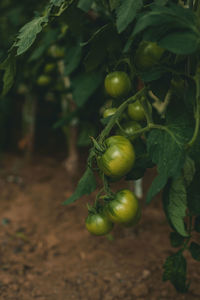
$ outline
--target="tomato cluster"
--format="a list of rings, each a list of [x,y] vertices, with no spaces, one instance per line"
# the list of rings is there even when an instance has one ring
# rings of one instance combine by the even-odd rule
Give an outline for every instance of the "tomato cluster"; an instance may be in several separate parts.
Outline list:
[[[105,78],[104,85],[106,94],[113,99],[108,100],[101,112],[103,119],[108,119],[108,121],[118,113],[118,103],[122,103],[128,96],[129,101],[126,108],[119,116],[117,114],[115,125],[113,126],[114,134],[106,138],[101,145],[95,148],[96,150],[96,164],[100,173],[103,177],[108,179],[107,184],[119,180],[126,175],[133,169],[136,159],[136,155],[134,143],[141,136],[140,132],[144,123],[146,120],[146,110],[143,104],[145,102],[146,106],[151,114],[152,110],[151,104],[143,96],[137,99],[129,97],[131,92],[132,84],[131,80],[128,74],[122,71],[115,71],[108,74]],[[136,225],[139,221],[141,217],[141,208],[137,198],[131,190],[124,188],[115,193],[111,192],[110,187],[109,188],[106,195],[100,197],[95,201],[95,205],[89,211],[88,217],[86,219],[86,227],[89,232],[95,235],[103,235],[107,234],[112,230],[115,223],[127,227]]]

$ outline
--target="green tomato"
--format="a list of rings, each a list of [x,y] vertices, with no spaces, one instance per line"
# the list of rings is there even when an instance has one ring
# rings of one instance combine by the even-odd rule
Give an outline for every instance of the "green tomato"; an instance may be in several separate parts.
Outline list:
[[[145,41],[141,42],[136,52],[135,59],[136,66],[139,70],[144,71],[150,69],[158,63],[162,56],[165,50],[159,46],[154,42],[150,42]]]
[[[108,108],[104,110],[103,114],[103,118],[104,118],[114,115],[117,110],[117,108],[116,108],[112,107],[114,108]]]
[[[138,135],[134,135],[134,134],[136,131],[141,129],[142,128],[140,124],[138,122],[134,121],[130,120],[132,121],[128,121],[122,124],[123,132],[119,127],[116,132],[117,135],[121,135],[125,136],[124,135],[132,142],[138,137]]]
[[[40,86],[46,86],[51,82],[51,78],[49,76],[45,75],[40,75],[37,79],[37,84]]]
[[[47,74],[52,72],[55,68],[55,64],[53,63],[47,63],[44,68],[44,72],[47,73]]]
[[[131,89],[131,82],[129,77],[126,72],[120,71],[114,71],[116,72],[109,73],[105,78],[105,79],[104,83],[106,92],[112,97],[114,98],[118,98],[126,96],[130,91]]]
[[[108,203],[105,208],[105,212],[109,219],[114,223],[131,224],[137,221],[139,217],[138,215],[139,205],[138,201],[136,197],[133,192],[127,189],[122,189],[115,194],[114,199],[109,202]]]
[[[138,224],[140,220],[142,215],[141,208],[139,205],[138,208],[135,218],[129,222],[122,224],[126,227],[130,227],[134,226]]]
[[[98,235],[105,235],[109,233],[112,229],[113,228],[113,224],[108,218],[105,214],[101,213],[95,213],[97,214],[90,213],[87,218],[86,217],[85,224],[87,229],[91,234]]]
[[[109,177],[114,178],[114,179],[119,178],[127,174],[132,168],[134,164],[135,160],[135,152],[133,146],[130,141],[126,138],[122,136],[119,136],[115,135],[117,136],[112,136],[106,139],[105,142],[106,151],[101,155],[97,156],[97,163],[99,168],[103,173]]]
[[[144,109],[142,105],[138,99],[136,102],[135,100],[135,102],[128,105],[128,115],[130,118],[131,119],[137,121],[144,121],[146,118]],[[152,107],[150,103],[148,101],[149,110],[152,111]]]

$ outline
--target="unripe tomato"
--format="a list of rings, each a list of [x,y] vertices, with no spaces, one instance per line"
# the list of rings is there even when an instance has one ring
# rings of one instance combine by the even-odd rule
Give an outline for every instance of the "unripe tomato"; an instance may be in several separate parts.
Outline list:
[[[48,55],[54,58],[64,58],[65,51],[64,47],[61,47],[57,45],[52,45],[48,50]]]
[[[123,133],[123,131],[119,128],[117,129],[116,134],[120,135],[124,135],[124,133],[125,131],[126,137],[131,141],[134,141],[138,136],[139,135],[134,135],[134,134],[136,131],[141,129],[142,128],[140,124],[138,122],[134,121],[130,120],[132,121],[128,121],[122,124],[123,129],[124,131]]]
[[[112,107],[114,108],[108,108],[104,110],[103,114],[103,118],[104,118],[114,115],[117,110],[117,108],[116,108]]]
[[[136,67],[140,70],[146,70],[151,69],[154,65],[158,63],[162,56],[165,50],[159,46],[154,42],[150,42],[144,41],[142,42],[141,42],[136,52],[135,59]]]
[[[133,146],[130,141],[126,138],[122,136],[119,136],[115,135],[117,136],[112,136],[106,139],[105,142],[106,149],[105,152],[97,157],[97,163],[100,170],[106,175],[112,178],[119,178],[127,174],[132,168],[134,164],[135,160],[135,152]]]
[[[146,119],[145,114],[144,108],[143,107],[139,100],[135,101],[135,102],[128,105],[128,115],[132,120],[139,121],[144,121]],[[152,107],[150,103],[148,101],[149,110],[152,111]]]
[[[90,213],[87,218],[86,217],[85,224],[87,229],[91,234],[98,235],[103,235],[107,234],[112,230],[113,226],[113,224],[108,218],[105,214],[101,213]]]
[[[130,227],[134,226],[138,224],[140,220],[142,215],[141,208],[142,207],[138,206],[137,214],[136,215],[134,219],[133,217],[133,220],[129,222],[122,224],[126,227]]]
[[[44,72],[46,73],[50,73],[54,70],[55,66],[55,64],[53,63],[47,63],[44,68]]]
[[[41,86],[46,86],[51,82],[51,78],[49,76],[45,75],[40,75],[37,80],[37,84]]]
[[[106,205],[105,212],[108,217],[112,222],[117,223],[129,224],[132,223],[134,224],[134,221],[138,220],[139,216],[138,217],[139,211],[138,213],[139,208],[139,204],[137,199],[133,192],[127,189],[122,189],[116,193],[114,199],[112,200]]]
[[[106,92],[112,97],[114,98],[118,98],[126,96],[130,91],[131,87],[131,82],[129,77],[126,72],[120,71],[114,71],[116,72],[109,73],[105,78],[105,79],[104,83]]]

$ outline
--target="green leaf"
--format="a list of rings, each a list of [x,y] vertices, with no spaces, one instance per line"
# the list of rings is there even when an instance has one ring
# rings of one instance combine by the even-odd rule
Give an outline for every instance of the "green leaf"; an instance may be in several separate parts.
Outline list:
[[[4,71],[3,80],[3,89],[1,95],[4,96],[5,96],[12,86],[13,85],[16,72],[16,61],[13,55],[11,53],[0,65],[0,70],[2,70]]]
[[[181,251],[179,251],[179,252],[172,255],[167,258],[165,262],[163,267],[164,269],[163,277],[163,281],[167,281],[168,280],[173,284],[177,291],[183,293],[187,292],[188,288],[188,286],[186,283],[186,278],[187,264],[185,259]]]
[[[50,3],[50,5],[59,7],[67,0],[51,0]]]
[[[72,79],[73,97],[74,100],[78,107],[82,107],[86,102],[89,98],[96,90],[100,85],[102,83],[103,77],[101,72],[94,72],[90,73],[83,73],[79,74],[74,78]]]
[[[188,207],[190,211],[193,215],[200,215],[200,180],[199,182],[200,174],[200,169],[197,169],[192,182],[188,188]]]
[[[193,179],[195,172],[195,164],[193,160],[188,156],[186,156],[185,163],[183,169],[183,175],[187,186],[189,186]]]
[[[189,249],[190,252],[193,258],[194,259],[198,261],[200,261],[200,245],[194,242],[191,242]]]
[[[167,35],[161,39],[159,41],[159,45],[164,48],[173,53],[178,54],[184,55],[189,54],[196,52],[199,47],[200,43],[200,39],[198,35],[191,31],[186,31],[184,32],[174,32]]]
[[[186,230],[185,231],[184,217],[186,216],[187,202],[187,198],[186,189],[183,177],[181,175],[180,177],[173,180],[172,180],[170,185],[168,191],[164,190],[167,195],[165,195],[163,205],[164,203],[164,209],[167,216],[168,220],[170,220],[172,226],[180,235],[184,237],[188,237],[189,236]]]
[[[92,143],[91,142],[90,136],[96,136],[96,132],[95,128],[92,123],[86,122],[82,122],[78,138],[77,143],[78,146],[81,147],[88,146]]]
[[[111,11],[112,11],[118,7],[120,3],[120,0],[109,0],[109,3]]]
[[[84,12],[88,12],[89,8],[90,9],[93,2],[93,0],[79,0],[77,7],[84,11]]]
[[[148,136],[147,141],[147,146],[148,152],[151,158],[153,163],[157,164],[158,175],[155,179],[151,187],[148,192],[147,197],[147,203],[149,203],[154,196],[165,186],[169,177],[176,177],[180,172],[182,168],[184,161],[184,148],[182,143],[177,139],[174,131],[170,128],[171,135],[167,130],[162,130],[156,129],[152,130]]]
[[[88,195],[92,193],[96,188],[96,181],[93,172],[90,168],[87,168],[81,179],[79,181],[77,187],[75,191],[67,200],[63,202],[63,205],[67,205],[72,203],[84,195],[88,194]]]
[[[18,49],[17,50],[17,55],[20,55],[27,51],[31,46],[34,42],[37,36],[37,34],[41,32],[43,27],[42,28],[42,24],[44,24],[48,22],[48,20],[47,16],[43,16],[41,17],[37,17],[33,19],[33,20],[26,24],[20,29],[19,34],[17,37],[18,41],[15,44],[15,45]]]
[[[121,3],[121,5],[117,8],[116,12],[117,14],[117,18],[116,23],[118,32],[120,33],[125,30],[128,25],[135,19],[137,13],[141,8],[143,5],[143,1],[141,0],[122,0]]]
[[[172,247],[179,247],[183,245],[184,243],[184,237],[183,237],[176,232],[171,232],[170,235],[170,240]]]
[[[65,70],[64,72],[65,76],[68,76],[70,74],[78,67],[81,60],[82,50],[82,48],[78,42],[77,44],[71,47],[69,47],[64,59],[65,66]]]

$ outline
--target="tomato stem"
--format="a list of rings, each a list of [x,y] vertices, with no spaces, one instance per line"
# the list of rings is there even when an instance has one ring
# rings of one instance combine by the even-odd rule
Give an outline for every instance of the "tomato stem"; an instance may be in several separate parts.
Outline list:
[[[196,85],[196,103],[195,120],[196,120],[195,124],[195,128],[193,134],[193,135],[190,141],[188,142],[187,147],[188,148],[192,147],[195,142],[197,138],[199,133],[200,121],[200,72],[199,74],[197,70],[197,74],[195,79]]]

